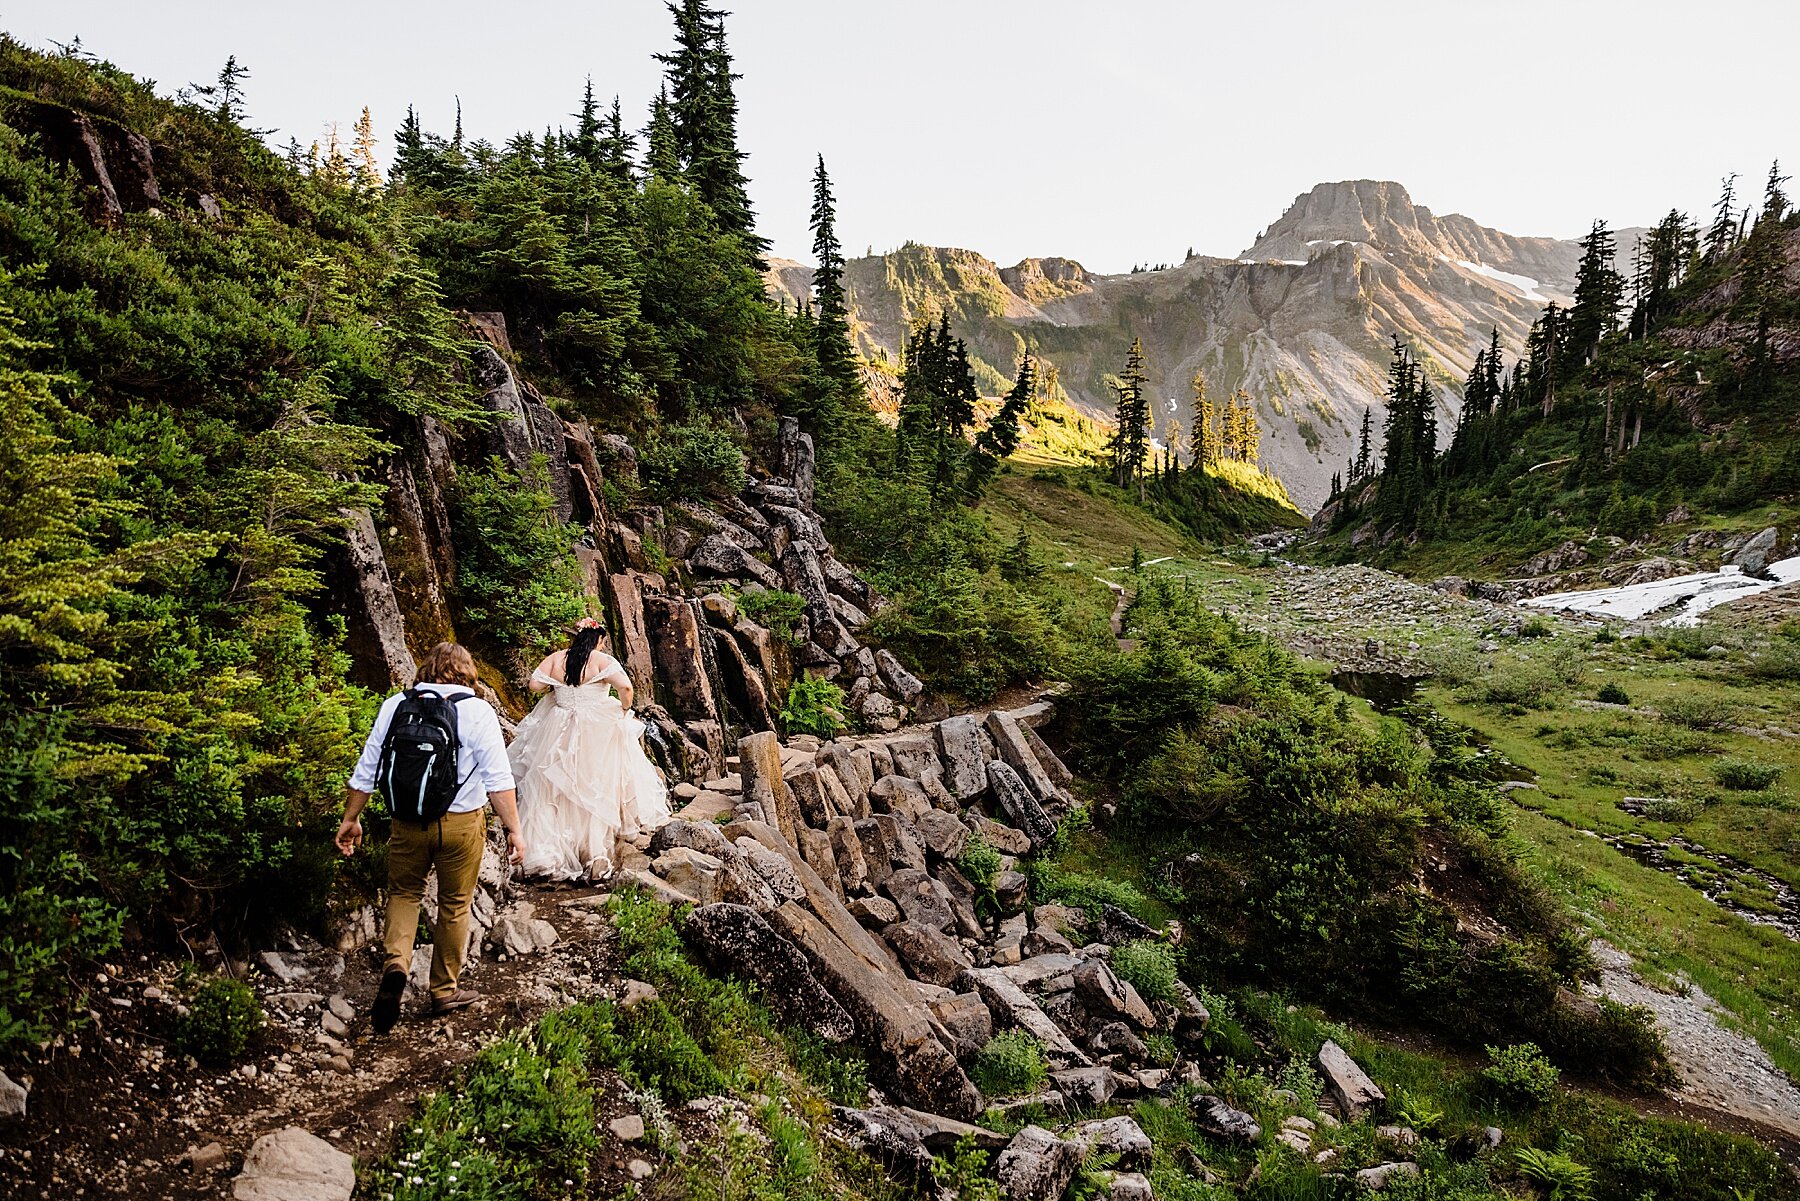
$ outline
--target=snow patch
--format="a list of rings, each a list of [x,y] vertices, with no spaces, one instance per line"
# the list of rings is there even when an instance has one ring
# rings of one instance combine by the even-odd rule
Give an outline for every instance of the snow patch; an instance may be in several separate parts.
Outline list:
[[[1460,266],[1478,275],[1507,285],[1519,291],[1524,299],[1540,302],[1546,302],[1550,299],[1537,290],[1539,281],[1534,278],[1502,271],[1484,264],[1465,260],[1453,260]],[[1439,255],[1446,261],[1450,261],[1447,256]]]
[[[1698,573],[1639,584],[1599,589],[1548,594],[1521,600],[1521,605],[1635,620],[1679,605],[1678,609],[1659,623],[1666,626],[1693,626],[1708,610],[1800,579],[1800,555],[1768,565],[1769,579],[1746,575],[1737,566],[1727,566],[1716,572]]]

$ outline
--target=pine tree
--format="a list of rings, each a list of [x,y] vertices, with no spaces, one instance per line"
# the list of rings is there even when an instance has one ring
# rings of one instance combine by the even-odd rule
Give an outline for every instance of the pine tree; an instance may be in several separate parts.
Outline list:
[[[724,232],[738,236],[759,272],[768,242],[757,236],[742,165],[746,156],[737,148],[737,110],[731,57],[726,43],[723,12],[699,0],[681,0],[666,4],[676,26],[676,50],[656,57],[664,64],[677,153],[682,167],[701,200],[711,208]]]
[[[383,181],[377,156],[375,137],[370,109],[365,105],[354,128],[355,135],[352,152],[352,158],[358,182],[365,188],[376,189],[382,187]]]
[[[976,438],[970,458],[967,491],[977,496],[997,471],[1001,463],[1017,450],[1020,440],[1020,424],[1022,416],[1036,394],[1036,368],[1029,350],[1022,356],[1013,386],[1006,395],[999,410]]]
[[[1149,404],[1145,387],[1146,379],[1141,339],[1134,337],[1123,369],[1112,386],[1117,395],[1116,428],[1112,450],[1114,481],[1120,488],[1127,487],[1134,480],[1138,483],[1140,503],[1144,500],[1143,467],[1148,448]]]
[[[1783,186],[1789,178],[1779,174],[1779,163],[1777,159],[1771,166],[1765,189],[1764,205],[1758,221],[1779,222],[1786,216],[1789,205]]]
[[[1573,304],[1567,313],[1566,344],[1569,353],[1565,359],[1566,369],[1571,371],[1590,361],[1604,338],[1615,330],[1624,295],[1624,279],[1614,267],[1615,239],[1603,220],[1595,220],[1588,236],[1581,241],[1583,255],[1578,265]]]
[[[631,156],[634,148],[631,135],[625,130],[619,97],[615,94],[610,113],[606,120],[599,147],[601,164],[609,176],[620,186],[629,186],[632,182]]]
[[[1207,382],[1202,372],[1196,372],[1192,382],[1194,397],[1194,450],[1197,457],[1197,464],[1202,467],[1215,464],[1223,458],[1224,452],[1218,413],[1207,389]]]
[[[581,105],[576,115],[577,124],[570,148],[575,155],[591,165],[598,165],[601,160],[601,135],[602,125],[595,96],[591,74],[586,80]]]
[[[675,183],[681,179],[681,167],[677,138],[666,88],[653,102],[650,120],[645,132],[646,150],[645,166],[651,179],[667,183]]]
[[[1350,480],[1352,487],[1367,481],[1372,475],[1372,408],[1365,408],[1362,418],[1358,450],[1350,471]]]
[[[1260,448],[1260,430],[1253,399],[1247,392],[1240,390],[1233,396],[1233,410],[1236,416],[1234,436],[1236,457],[1252,467],[1258,467]]]
[[[241,125],[246,116],[242,83],[251,76],[249,70],[238,63],[236,56],[231,55],[217,77],[216,95],[219,99],[217,114],[220,118]]]
[[[1715,206],[1713,222],[1707,233],[1705,243],[1705,261],[1710,264],[1719,261],[1736,243],[1737,219],[1735,205],[1735,173],[1723,178],[1721,195]]]
[[[820,154],[815,172],[811,224],[814,234],[813,251],[818,264],[813,277],[813,291],[816,307],[816,351],[820,370],[842,396],[852,396],[860,390],[860,378],[851,336],[843,285],[844,257],[835,229],[835,204],[824,160]]]

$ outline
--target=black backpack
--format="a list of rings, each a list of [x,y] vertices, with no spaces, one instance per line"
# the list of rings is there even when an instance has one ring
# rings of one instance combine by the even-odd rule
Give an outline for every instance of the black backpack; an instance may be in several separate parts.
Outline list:
[[[413,688],[407,689],[394,712],[382,746],[377,775],[376,792],[385,799],[394,818],[428,825],[448,812],[464,781],[457,778],[457,762],[460,745],[456,699]]]

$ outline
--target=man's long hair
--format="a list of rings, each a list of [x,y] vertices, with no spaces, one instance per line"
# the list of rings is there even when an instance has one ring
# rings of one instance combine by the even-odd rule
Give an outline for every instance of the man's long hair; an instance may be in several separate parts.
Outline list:
[[[417,683],[434,683],[463,686],[473,689],[477,680],[476,668],[470,652],[463,646],[450,642],[440,642],[420,662],[416,677]]]

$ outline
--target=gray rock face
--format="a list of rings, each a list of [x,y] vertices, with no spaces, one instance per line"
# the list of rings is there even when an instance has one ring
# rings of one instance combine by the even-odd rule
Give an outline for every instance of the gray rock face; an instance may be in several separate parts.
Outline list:
[[[256,1139],[233,1186],[234,1201],[349,1201],[357,1182],[352,1157],[307,1131],[291,1126]]]
[[[909,705],[923,693],[923,683],[902,665],[892,653],[885,649],[877,650],[875,657],[881,676],[900,699]]]
[[[1084,963],[1074,971],[1075,991],[1089,1012],[1104,1020],[1123,1020],[1142,1030],[1154,1029],[1156,1022],[1149,1008],[1129,983],[1118,979],[1106,964],[1091,960]]]
[[[1031,840],[1023,831],[990,820],[976,810],[972,810],[964,815],[965,824],[969,826],[972,834],[980,836],[992,847],[1004,854],[1021,855],[1029,853],[1032,848]]]
[[[923,848],[911,824],[903,818],[890,814],[878,814],[870,819],[881,830],[889,849],[892,865],[896,868],[913,868],[923,870],[926,863]]]
[[[688,556],[688,564],[697,575],[704,576],[753,580],[767,588],[778,589],[782,586],[782,578],[774,569],[756,559],[740,545],[724,533],[714,533],[705,538]]]
[[[962,854],[970,835],[967,827],[955,817],[948,813],[936,808],[923,812],[914,820],[921,840],[928,853],[941,860],[954,861]]]
[[[1050,1061],[1059,1068],[1091,1066],[1091,1061],[1021,988],[1000,967],[975,968],[964,974],[963,983],[981,996],[988,1007],[997,1027],[1018,1026],[1043,1043]]]
[[[1055,826],[1038,800],[1010,765],[1000,760],[987,763],[987,772],[993,795],[1014,825],[1027,836],[1033,848],[1048,842],[1055,835]]]
[[[1154,1193],[1149,1180],[1142,1172],[1114,1172],[1107,1181],[1106,1201],[1154,1201]]]
[[[673,849],[685,848],[718,858],[727,857],[730,853],[730,844],[716,824],[675,819],[658,828],[652,835],[649,852],[653,858]]]
[[[23,1118],[26,1113],[30,1086],[15,1081],[3,1072],[0,1072],[0,1118],[9,1119]]]
[[[771,1004],[787,1019],[828,1040],[841,1043],[856,1034],[851,1015],[820,982],[799,950],[777,932],[762,916],[744,905],[715,904],[700,907],[690,914],[682,931],[712,967],[760,984]]]
[[[1779,536],[1777,528],[1769,527],[1754,535],[1724,560],[1739,567],[1747,574],[1756,574],[1764,571],[1777,545]]]
[[[941,750],[946,785],[957,800],[965,803],[978,797],[989,786],[986,771],[986,756],[981,742],[979,719],[973,715],[960,715],[946,719],[937,725],[937,740]]]
[[[1059,1201],[1080,1165],[1082,1150],[1077,1144],[1065,1142],[1040,1126],[1028,1125],[1018,1133],[997,1159],[996,1174],[1002,1197],[1007,1201]]]
[[[1386,1105],[1386,1095],[1352,1058],[1335,1041],[1327,1040],[1318,1052],[1317,1063],[1327,1090],[1346,1119],[1355,1120]]]
[[[887,744],[894,768],[895,773],[917,781],[921,780],[928,774],[942,774],[942,767],[934,741],[925,737],[911,736],[893,740]]]
[[[939,931],[951,931],[956,921],[953,905],[942,884],[920,868],[905,868],[894,871],[881,888],[899,907],[908,921]]]
[[[933,806],[924,786],[915,779],[895,774],[875,781],[868,793],[869,804],[875,813],[892,814],[916,823],[925,813],[933,812]]]
[[[870,883],[870,872],[864,855],[863,844],[857,833],[857,822],[848,817],[831,818],[827,824],[825,833],[830,841],[834,859],[838,866],[841,887],[847,892],[858,890]]]
[[[1117,1156],[1116,1166],[1122,1171],[1136,1171],[1150,1167],[1153,1148],[1151,1140],[1130,1116],[1118,1116],[1079,1123],[1071,1133],[1071,1139],[1093,1154]]]
[[[978,993],[970,992],[957,994],[931,1003],[932,1014],[954,1042],[952,1049],[959,1059],[967,1059],[979,1052],[993,1036],[994,1030],[991,1012]]]
[[[1001,910],[1009,914],[1019,912],[1024,906],[1028,897],[1029,883],[1026,877],[1020,872],[1008,870],[996,874],[993,885],[995,899]]]
[[[1211,1095],[1199,1095],[1192,1099],[1190,1106],[1196,1125],[1202,1130],[1217,1137],[1253,1144],[1261,1135],[1261,1127],[1250,1114],[1235,1109],[1221,1098]]]
[[[959,943],[937,928],[912,920],[889,926],[882,934],[904,964],[912,978],[946,987],[952,986],[963,972],[971,966],[970,960]]]
[[[1056,1087],[1072,1104],[1085,1109],[1096,1109],[1108,1103],[1116,1090],[1116,1081],[1110,1069],[1102,1066],[1091,1066],[1052,1073],[1052,1080]]]
[[[1060,801],[1060,791],[1042,765],[1019,723],[1006,711],[996,711],[986,715],[985,728],[991,737],[1001,758],[1016,772],[1043,805],[1052,805]]]
[[[907,1181],[928,1182],[933,1178],[933,1157],[925,1142],[925,1128],[899,1110],[884,1106],[865,1110],[839,1106],[833,1108],[837,1122],[849,1135],[849,1142],[886,1168],[894,1176]]]

